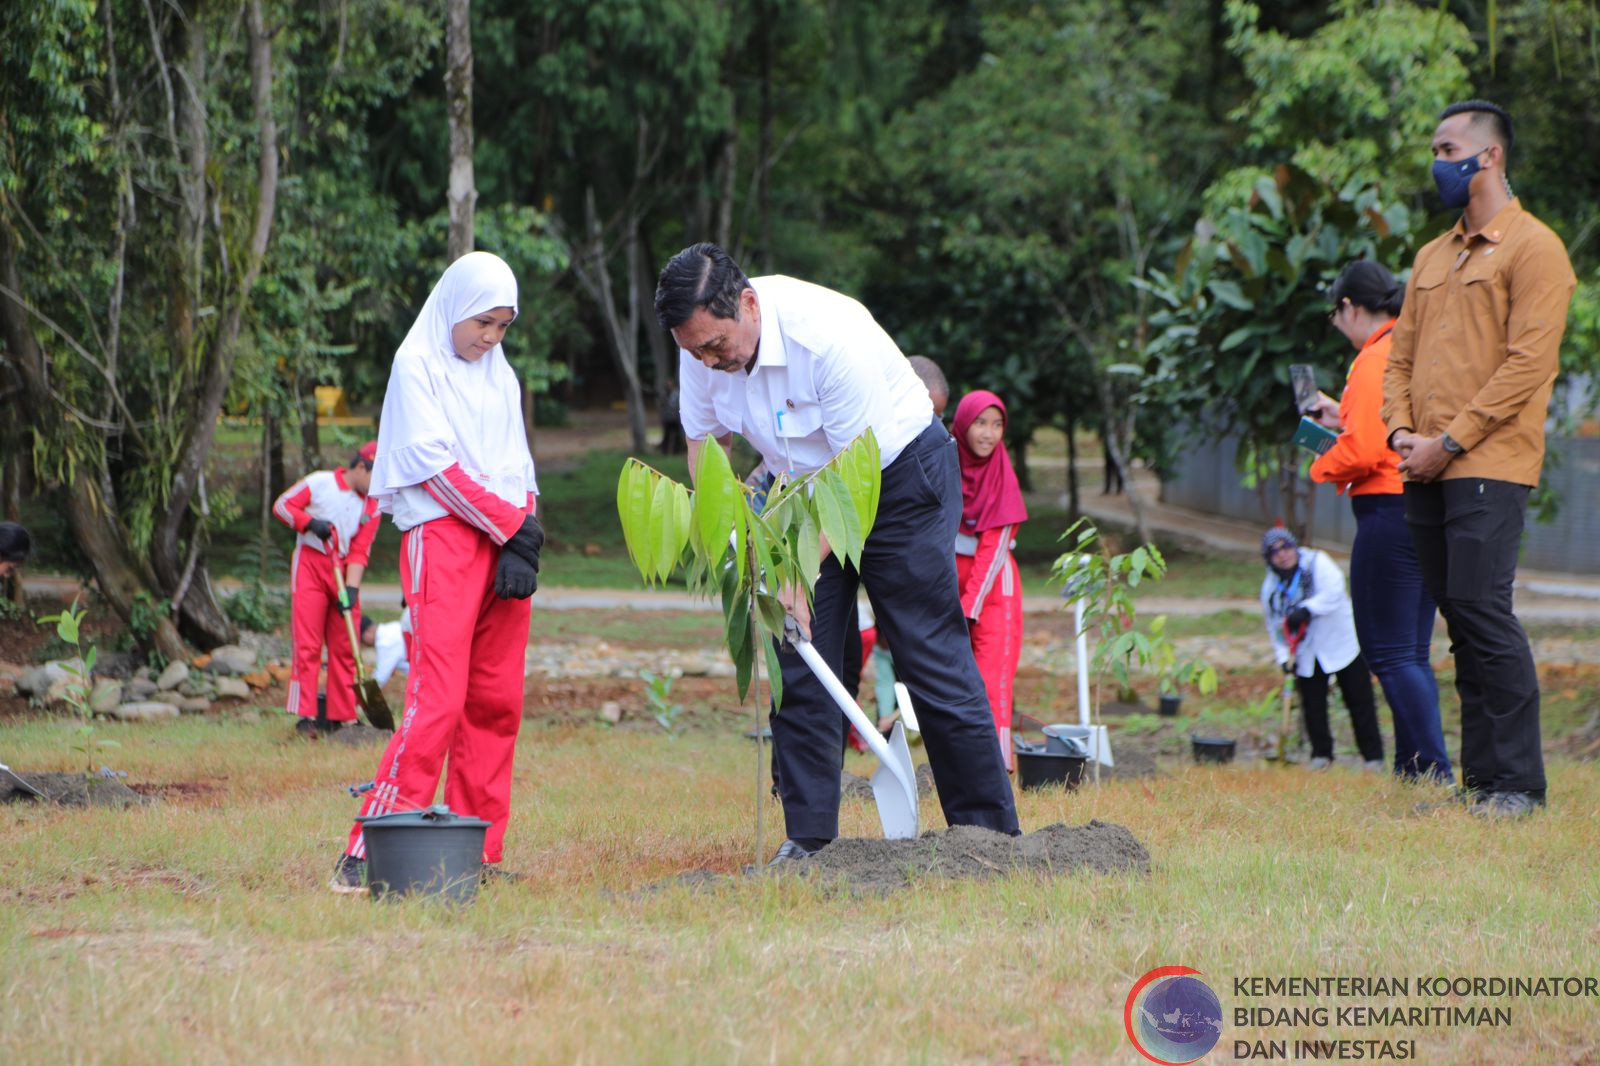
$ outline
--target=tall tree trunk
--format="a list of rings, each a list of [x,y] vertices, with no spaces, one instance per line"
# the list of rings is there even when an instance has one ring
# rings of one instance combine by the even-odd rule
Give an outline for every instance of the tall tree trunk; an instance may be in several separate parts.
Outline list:
[[[124,621],[132,620],[133,609],[141,595],[153,600],[154,576],[129,550],[130,539],[108,504],[104,441],[95,450],[93,466],[85,462],[77,477],[62,487],[68,521],[77,543],[95,572],[99,589]],[[38,411],[49,411],[56,406],[49,385],[46,357],[31,329],[26,309],[18,302],[0,294],[0,333],[21,379],[28,404]],[[0,283],[12,292],[23,292],[12,237],[8,228],[0,224]],[[171,619],[158,615],[151,638],[157,650],[169,659],[186,657],[185,647]]]
[[[607,342],[623,384],[630,425],[631,445],[636,455],[648,451],[647,424],[638,364],[640,303],[638,286],[634,281],[641,267],[637,218],[631,200],[625,209],[624,228],[624,279],[627,308],[625,314],[618,309],[606,253],[604,230],[597,211],[593,185],[585,191],[585,232],[581,246],[575,250],[572,260],[575,274],[598,308],[606,332]]]
[[[1066,472],[1068,505],[1069,516],[1076,519],[1080,512],[1080,491],[1077,464],[1077,453],[1075,437],[1076,421],[1069,413],[1066,419],[1067,468]]]
[[[758,259],[763,273],[772,273],[774,260],[772,243],[769,175],[773,160],[773,134],[775,118],[772,96],[772,61],[770,4],[765,0],[760,1],[757,12],[757,43],[761,73],[759,104],[759,125],[757,169],[757,179]]]
[[[448,255],[451,262],[474,249],[475,176],[474,171],[474,138],[472,106],[473,57],[471,39],[470,0],[447,0],[447,66],[446,83],[450,160],[448,187],[449,230],[448,235]]]
[[[215,600],[202,558],[199,531],[190,510],[196,494],[203,493],[204,467],[214,441],[216,424],[231,376],[245,309],[264,260],[275,213],[279,155],[272,101],[273,75],[271,45],[258,0],[248,0],[246,20],[257,147],[257,182],[253,229],[237,282],[226,257],[226,235],[217,233],[226,279],[220,298],[220,324],[205,351],[196,353],[204,370],[192,404],[186,412],[186,431],[172,478],[172,487],[165,513],[160,517],[152,545],[152,562],[163,591],[172,597],[174,610],[185,633],[204,649],[232,640],[236,631]],[[186,529],[189,536],[188,552],[183,553],[181,539]],[[197,22],[190,27],[190,35],[202,32]]]
[[[1106,430],[1104,438],[1109,459],[1117,464],[1123,475],[1123,487],[1133,514],[1137,535],[1141,543],[1149,544],[1154,542],[1142,493],[1138,486],[1131,463],[1132,445],[1135,438],[1137,408],[1132,403],[1119,402],[1108,375],[1102,372],[1098,385],[1101,397]]]

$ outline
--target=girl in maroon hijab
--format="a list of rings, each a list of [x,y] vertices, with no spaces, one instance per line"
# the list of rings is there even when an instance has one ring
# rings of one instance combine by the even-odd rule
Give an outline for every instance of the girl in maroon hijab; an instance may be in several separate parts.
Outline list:
[[[962,478],[963,510],[955,546],[958,580],[975,658],[982,674],[1008,770],[1015,768],[1011,734],[1014,679],[1019,661],[1023,624],[1021,580],[1012,554],[1016,526],[1027,519],[1027,513],[1003,438],[1007,415],[1003,401],[992,392],[980,390],[968,394],[958,403],[953,421]]]

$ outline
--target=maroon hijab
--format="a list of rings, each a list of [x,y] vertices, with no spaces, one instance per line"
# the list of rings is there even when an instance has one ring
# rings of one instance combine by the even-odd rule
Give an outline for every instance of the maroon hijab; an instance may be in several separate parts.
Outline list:
[[[989,407],[998,408],[1003,420],[1008,420],[1006,409],[999,396],[985,389],[966,394],[958,403],[953,420],[953,432],[957,445],[962,480],[963,510],[959,532],[974,535],[988,529],[1021,523],[1027,519],[1027,512],[1005,443],[1001,440],[987,459],[979,458],[970,448],[967,441],[968,430],[977,417]]]

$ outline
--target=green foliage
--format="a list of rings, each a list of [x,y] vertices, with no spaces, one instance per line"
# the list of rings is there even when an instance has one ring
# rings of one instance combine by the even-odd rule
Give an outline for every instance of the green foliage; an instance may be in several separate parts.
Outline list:
[[[269,586],[257,580],[246,584],[235,593],[224,600],[223,607],[230,619],[246,630],[264,633],[271,632],[286,623],[289,617],[289,600],[277,586]]]
[[[781,702],[781,682],[773,642],[783,640],[786,612],[777,590],[800,589],[809,599],[821,567],[821,536],[841,562],[857,565],[876,514],[881,469],[878,446],[870,428],[818,471],[793,479],[779,477],[759,514],[750,507],[750,490],[735,476],[724,450],[713,441],[700,448],[694,493],[634,457],[625,462],[618,481],[617,508],[631,560],[647,582],[661,581],[683,564],[692,589],[719,598],[723,609],[727,645],[734,661],[741,700],[749,690],[757,647],[763,649],[773,701]]]
[[[95,780],[93,762],[95,752],[100,749],[119,747],[115,741],[94,739],[93,712],[90,703],[92,676],[99,649],[91,643],[85,652],[81,637],[81,626],[87,611],[79,610],[76,596],[71,605],[59,613],[37,619],[40,625],[54,625],[57,639],[72,648],[75,657],[62,666],[73,678],[64,689],[65,700],[80,720],[74,730],[72,748],[85,761],[85,780],[88,787],[93,787]]]
[[[1259,177],[1280,163],[1290,163],[1337,189],[1353,182],[1380,187],[1391,200],[1431,190],[1425,150],[1443,105],[1473,95],[1464,59],[1476,51],[1467,27],[1443,10],[1410,3],[1364,3],[1342,0],[1334,5],[1335,17],[1302,38],[1259,28],[1260,8],[1245,0],[1228,0],[1225,17],[1230,33],[1226,46],[1236,55],[1254,91],[1230,116],[1244,131],[1244,144],[1267,169],[1245,168],[1222,178],[1207,194],[1208,211],[1220,211],[1247,195]]]
[[[1108,679],[1122,689],[1131,688],[1134,667],[1159,674],[1163,692],[1175,692],[1180,685],[1192,685],[1204,695],[1217,691],[1216,670],[1201,658],[1178,661],[1173,643],[1165,634],[1165,616],[1156,617],[1143,632],[1136,625],[1135,592],[1142,582],[1158,581],[1166,574],[1166,562],[1156,545],[1146,543],[1126,553],[1113,553],[1091,520],[1079,519],[1060,538],[1072,546],[1054,562],[1052,578],[1061,583],[1070,601],[1084,604],[1083,626],[1096,634],[1092,662],[1097,692],[1093,702],[1098,723],[1099,687]]]
[[[1416,238],[1417,217],[1402,205],[1381,200],[1375,187],[1352,184],[1339,191],[1297,167],[1286,164],[1258,180],[1248,202],[1232,206],[1200,227],[1178,253],[1173,275],[1153,270],[1150,281],[1138,283],[1163,305],[1151,316],[1150,371],[1139,398],[1197,436],[1239,436],[1241,472],[1253,480],[1283,473],[1287,500],[1295,490],[1301,457],[1287,442],[1294,409],[1289,402],[1289,366],[1300,363],[1316,366],[1321,382],[1341,381],[1350,351],[1342,339],[1329,336],[1327,288],[1347,262],[1364,257],[1388,264],[1403,276]]]
[[[684,710],[683,705],[671,701],[671,692],[677,675],[658,675],[649,671],[641,671],[640,676],[647,684],[645,695],[654,719],[674,740],[680,731],[678,720]]]

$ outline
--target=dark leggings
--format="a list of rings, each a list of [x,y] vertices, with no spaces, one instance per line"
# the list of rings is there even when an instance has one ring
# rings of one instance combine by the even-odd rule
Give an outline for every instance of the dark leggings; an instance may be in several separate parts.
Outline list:
[[[1353,661],[1335,675],[1346,706],[1350,713],[1357,744],[1364,761],[1383,760],[1383,744],[1377,721],[1375,698],[1367,665],[1358,653]],[[1296,677],[1295,686],[1301,702],[1305,725],[1313,757],[1333,758],[1334,748],[1327,713],[1329,676],[1319,664],[1315,664],[1312,677]]]
[[[1407,777],[1429,775],[1448,780],[1452,774],[1441,725],[1437,684],[1429,656],[1436,606],[1422,578],[1401,494],[1376,494],[1351,497],[1357,528],[1351,556],[1351,591],[1354,620],[1363,656],[1378,679],[1392,713],[1395,743],[1394,772]]]

